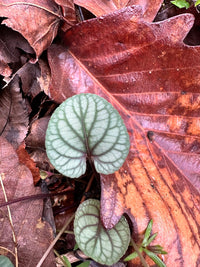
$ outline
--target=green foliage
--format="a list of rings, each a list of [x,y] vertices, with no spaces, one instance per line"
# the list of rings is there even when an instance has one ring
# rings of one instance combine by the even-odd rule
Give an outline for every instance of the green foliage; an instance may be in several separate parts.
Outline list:
[[[195,2],[195,6],[200,5],[200,0],[198,0]]]
[[[180,8],[186,8],[186,9],[190,7],[190,3],[188,1],[184,0],[175,0],[170,2]]]
[[[100,215],[100,201],[93,199],[89,199],[80,204],[76,212],[74,223],[74,232],[76,241],[79,247],[83,252],[86,255],[91,258],[95,261],[102,264],[111,265],[119,261],[119,260],[125,253],[129,245],[130,239],[130,231],[128,223],[123,215],[120,220],[110,231],[104,228],[101,222]]]
[[[10,259],[5,256],[1,255],[0,256],[0,266],[5,267],[14,267],[14,266],[10,260],[8,260]]]
[[[166,266],[163,262],[156,254],[167,254],[167,252],[163,250],[163,248],[159,245],[149,246],[152,241],[156,238],[157,234],[158,233],[156,233],[151,236],[150,236],[153,224],[153,220],[151,220],[148,225],[145,232],[144,237],[144,238],[141,245],[138,249],[139,249],[140,253],[144,252],[160,267],[166,267]],[[129,261],[137,257],[138,257],[138,253],[136,251],[132,253],[125,258],[124,261]]]
[[[130,145],[129,138],[125,125],[117,110],[107,101],[97,95],[87,93],[89,94],[79,94],[67,99],[55,110],[49,122],[46,134],[46,138],[45,142],[47,155],[54,167],[62,174],[72,178],[79,177],[86,172],[86,159],[88,158],[94,165],[97,172],[105,174],[111,174],[118,170],[124,162],[128,154]]]

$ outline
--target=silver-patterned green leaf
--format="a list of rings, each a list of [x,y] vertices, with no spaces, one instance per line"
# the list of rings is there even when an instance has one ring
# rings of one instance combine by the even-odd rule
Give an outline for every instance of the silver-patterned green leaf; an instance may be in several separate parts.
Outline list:
[[[3,267],[14,267],[14,265],[12,263],[9,259],[10,258],[5,257],[7,256],[0,255],[0,266]]]
[[[75,215],[74,226],[74,232],[76,241],[79,247],[84,253],[86,255],[91,258],[97,262],[102,264],[111,265],[119,261],[119,260],[125,253],[128,247],[130,240],[130,232],[128,222],[123,215],[120,220],[110,231],[104,228],[101,222],[100,215],[100,201],[93,199],[88,199],[81,204],[78,208]]]
[[[124,123],[117,110],[115,110],[111,104],[104,99],[94,94],[79,94],[65,100],[54,112],[49,122],[46,134],[46,149],[48,157],[55,168],[61,173],[72,178],[79,177],[86,172],[86,162],[87,158],[93,161],[97,172],[105,174],[109,174],[113,173],[121,167],[129,151],[130,144],[128,134]]]

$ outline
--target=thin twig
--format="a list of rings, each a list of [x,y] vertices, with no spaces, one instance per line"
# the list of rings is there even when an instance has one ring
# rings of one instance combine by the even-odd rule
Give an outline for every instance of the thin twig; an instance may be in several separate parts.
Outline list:
[[[70,191],[73,191],[74,189],[70,187],[60,192],[50,193],[46,193],[38,194],[27,196],[22,197],[15,199],[9,201],[4,203],[0,203],[0,208],[19,202],[29,200],[43,199],[49,197],[60,195],[62,195]]]
[[[16,267],[18,267],[18,256],[17,243],[17,239],[15,234],[14,229],[11,213],[10,208],[8,205],[7,208],[8,212],[9,220],[12,230],[13,239],[15,246],[15,261]],[[3,182],[3,179],[5,179],[5,176],[3,172],[1,175],[0,173],[0,181],[4,196],[6,202],[8,202],[7,196],[6,193]]]
[[[65,230],[74,218],[75,216],[74,214],[69,218],[71,219],[67,220],[65,224],[61,230],[53,241],[44,254],[38,263],[36,267],[40,267],[41,266],[48,255],[53,248],[56,243],[60,237],[64,232]]]
[[[131,243],[134,249],[137,253],[141,261],[143,266],[145,267],[149,267],[149,266],[145,260],[142,254],[139,250],[137,245],[133,239],[132,237],[131,239]]]
[[[95,176],[95,173],[93,173],[88,183],[84,193],[80,202],[80,203],[84,202],[86,198],[86,194],[89,190],[91,186]]]
[[[12,251],[7,248],[0,246],[0,250],[4,250],[10,253],[15,257],[15,255]]]

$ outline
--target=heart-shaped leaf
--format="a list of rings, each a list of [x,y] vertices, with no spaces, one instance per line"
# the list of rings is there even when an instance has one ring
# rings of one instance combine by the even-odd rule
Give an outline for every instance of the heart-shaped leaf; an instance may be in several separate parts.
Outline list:
[[[111,265],[117,262],[125,253],[128,247],[130,240],[130,232],[128,223],[124,216],[122,216],[119,222],[110,230],[106,230],[103,226],[101,222],[100,215],[100,201],[93,199],[89,199],[80,204],[80,205],[76,212],[74,223],[74,228],[75,238],[77,243],[79,247],[85,254],[101,264]]]
[[[47,154],[51,162],[58,171],[63,174],[72,178],[79,177],[86,172],[86,158],[89,158],[94,164],[98,173],[109,174],[113,173],[121,167],[128,153],[130,144],[129,141],[129,137],[124,123],[117,110],[114,109],[111,104],[104,99],[94,94],[80,94],[69,98],[58,107],[52,116],[49,122],[46,134],[46,142],[45,142]]]

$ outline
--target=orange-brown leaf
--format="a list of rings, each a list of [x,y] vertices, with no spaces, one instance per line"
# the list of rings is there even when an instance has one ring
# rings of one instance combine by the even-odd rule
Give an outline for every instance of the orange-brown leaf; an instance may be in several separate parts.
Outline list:
[[[199,135],[200,123],[200,84],[199,79],[200,57],[200,47],[188,47],[182,41],[193,24],[193,16],[186,14],[158,23],[148,23],[140,18],[142,13],[138,7],[129,7],[114,13],[79,24],[68,31],[65,39],[68,49],[61,46],[52,46],[49,50],[49,60],[52,76],[50,95],[54,100],[61,102],[73,94],[86,92],[95,93],[107,99],[119,111],[127,126],[131,141],[131,148],[128,158],[120,170],[112,175],[101,177],[102,189],[101,209],[103,222],[107,228],[111,228],[125,211],[132,219],[135,236],[140,235],[145,229],[150,219],[154,221],[153,231],[159,233],[156,243],[160,244],[168,253],[165,261],[167,266],[173,266],[175,261],[177,267],[198,266],[200,243],[199,235],[200,213],[199,177],[200,169],[200,139]]]

